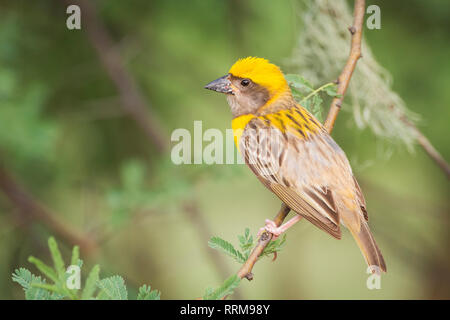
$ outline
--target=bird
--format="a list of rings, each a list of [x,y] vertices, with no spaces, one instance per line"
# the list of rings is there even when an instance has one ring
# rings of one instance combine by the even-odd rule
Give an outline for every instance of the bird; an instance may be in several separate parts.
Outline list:
[[[264,230],[272,233],[275,238],[304,218],[336,239],[341,239],[341,225],[350,231],[361,251],[372,273],[386,272],[387,268],[382,254],[369,228],[366,204],[363,194],[345,154],[320,122],[294,99],[288,83],[280,68],[264,58],[250,56],[236,61],[225,75],[207,84],[204,88],[225,94],[231,110],[232,118],[231,124],[236,146],[248,166],[262,184],[275,194],[283,203],[296,213],[294,217],[279,227],[271,219],[266,219]]]

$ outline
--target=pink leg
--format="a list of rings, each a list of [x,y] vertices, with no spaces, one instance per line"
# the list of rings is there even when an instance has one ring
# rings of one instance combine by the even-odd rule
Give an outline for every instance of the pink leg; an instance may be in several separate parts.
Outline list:
[[[299,214],[294,214],[296,215],[287,222],[279,227],[276,226],[275,222],[269,219],[266,219],[265,222],[266,223],[265,227],[261,228],[258,233],[258,237],[264,232],[266,231],[273,234],[273,236],[272,240],[276,240],[280,235],[286,231],[295,224],[303,218]]]

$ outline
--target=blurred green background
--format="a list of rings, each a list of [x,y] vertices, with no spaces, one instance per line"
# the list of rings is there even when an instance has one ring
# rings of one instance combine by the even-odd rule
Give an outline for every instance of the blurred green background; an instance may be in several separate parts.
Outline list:
[[[26,260],[31,254],[49,261],[46,240],[50,234],[58,239],[67,257],[73,242],[67,233],[92,240],[82,247],[85,269],[98,262],[102,267],[102,275],[121,274],[132,289],[145,282],[162,291],[162,299],[189,299],[201,296],[207,287],[216,286],[239,268],[238,264],[208,248],[207,239],[214,235],[233,241],[248,226],[254,234],[279,208],[279,200],[264,188],[244,165],[173,165],[170,160],[170,133],[177,128],[193,129],[193,120],[203,120],[203,128],[229,129],[231,116],[224,97],[202,89],[206,83],[225,74],[237,58],[253,55],[267,58],[289,72],[285,62],[291,55],[301,29],[295,1],[254,0],[250,1],[197,0],[185,1],[112,0],[96,1],[98,23],[105,28],[113,42],[105,57],[117,51],[152,115],[146,115],[159,123],[159,132],[169,151],[160,152],[125,108],[117,90],[95,49],[95,42],[103,40],[87,34],[85,24],[91,17],[82,10],[82,31],[66,29],[66,2],[54,0],[1,0],[0,8],[0,299],[23,299],[23,291],[9,277],[16,267],[25,266],[35,271]],[[367,290],[366,265],[352,237],[346,230],[339,242],[305,221],[288,232],[287,243],[275,262],[265,259],[255,264],[255,281],[243,281],[235,297],[253,299],[425,299],[450,298],[449,219],[449,183],[444,174],[418,146],[413,154],[396,144],[390,157],[376,151],[391,143],[374,136],[368,129],[361,131],[354,126],[351,112],[341,112],[333,136],[347,154],[366,196],[371,227],[388,265],[388,272],[382,279],[382,290]],[[450,159],[449,131],[450,103],[450,1],[397,0],[367,2],[381,6],[382,29],[363,31],[376,58],[394,77],[393,87],[410,109],[423,117],[418,126],[446,159]],[[39,203],[64,226],[56,225],[40,214],[30,203]]]

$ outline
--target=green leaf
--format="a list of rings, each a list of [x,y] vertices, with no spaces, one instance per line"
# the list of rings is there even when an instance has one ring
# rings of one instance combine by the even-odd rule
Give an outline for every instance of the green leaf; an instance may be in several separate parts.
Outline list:
[[[37,282],[32,282],[31,285],[31,287],[44,289],[48,291],[56,292],[58,293],[60,289],[55,285],[43,283]]]
[[[332,97],[336,97],[340,96],[337,92],[337,85],[333,83],[334,84],[325,87],[324,90],[328,95]]]
[[[146,285],[142,285],[139,289],[139,294],[138,292],[137,300],[160,300],[160,292],[157,290],[151,290],[151,287]]]
[[[12,280],[20,284],[25,292],[25,298],[28,300],[57,300],[61,299],[65,296],[56,292],[52,293],[48,290],[46,290],[45,286],[51,286],[53,290],[57,288],[53,285],[49,285],[45,284],[45,280],[40,279],[42,278],[34,275],[28,270],[24,268],[19,268],[21,269],[16,269],[12,276]]]
[[[89,300],[94,298],[93,296],[97,288],[97,283],[99,279],[100,266],[99,265],[95,265],[90,272],[85,282],[85,286],[82,293],[81,299],[84,300]]]
[[[48,300],[60,300],[64,298],[65,296],[65,295],[55,292],[53,292],[50,296]]]
[[[301,105],[305,108],[311,113],[320,121],[322,122],[322,105],[323,101],[320,95],[316,94],[303,101],[302,99]]]
[[[50,300],[51,296],[51,292],[45,289],[37,287],[36,285],[39,284],[45,284],[45,279],[41,279],[41,277],[32,275],[32,277],[29,288],[25,291],[25,296],[26,300]]]
[[[129,160],[122,166],[121,171],[121,179],[125,189],[128,190],[135,190],[139,188],[143,182],[145,174],[145,165],[141,161],[137,160]]]
[[[61,281],[64,281],[66,275],[66,271],[63,259],[61,253],[59,249],[56,241],[54,237],[50,237],[48,241],[48,244],[54,264],[58,277]]]
[[[211,289],[207,290],[203,298],[205,300],[219,300],[233,293],[234,289],[238,287],[241,279],[235,274],[236,275],[233,275],[227,279],[225,281],[220,287],[215,290],[211,292]]]
[[[214,292],[214,288],[208,287],[205,291],[205,293],[203,297],[204,300],[206,296],[207,297],[211,296]]]
[[[116,275],[99,281],[97,283],[98,288],[101,290],[97,298],[103,300],[127,300],[128,295],[127,290],[125,286],[124,279],[121,277]]]
[[[242,253],[235,249],[233,245],[227,241],[218,237],[212,237],[208,242],[208,244],[211,248],[220,250],[221,251],[230,256],[240,263],[244,263],[245,262],[245,258],[242,254]]]
[[[49,266],[39,259],[32,256],[27,260],[36,266],[39,271],[54,283],[50,284],[46,283],[47,279],[33,275],[27,268],[20,268],[15,270],[12,274],[12,281],[17,283],[25,290],[25,298],[28,300],[60,300],[64,298],[75,299],[84,299],[127,300],[128,294],[123,277],[117,276],[118,275],[99,280],[100,266],[95,264],[85,281],[85,285],[80,298],[75,289],[69,290],[65,283],[66,276],[70,273],[63,272],[64,277],[60,279],[56,270]],[[159,300],[161,293],[157,290],[151,290],[150,286],[144,285],[139,288],[138,300]],[[64,267],[64,263],[56,242],[54,238],[49,238],[49,245],[56,268]],[[76,245],[72,251],[71,263],[81,268],[83,262],[79,257],[79,249]],[[98,288],[100,290],[97,297],[93,297]]]
[[[320,96],[321,95],[315,95],[312,100],[312,102],[311,113],[321,122],[323,122],[322,112],[322,108],[323,100]]]
[[[39,259],[32,256],[31,255],[28,259],[29,262],[35,265],[37,269],[54,282],[56,283],[59,282],[58,276],[56,272],[49,266],[47,265]]]
[[[291,91],[294,98],[297,102],[298,102],[302,101],[305,97],[305,95],[300,91],[294,87],[291,87]]]
[[[74,246],[72,251],[71,264],[72,265],[78,265],[80,259],[79,258],[80,254],[79,250],[79,246]],[[80,264],[79,266],[81,267]]]
[[[282,237],[274,241],[269,242],[269,243],[263,251],[259,258],[266,256],[270,256],[276,252],[281,251],[281,250],[284,245],[286,241],[286,235],[285,233]]]
[[[238,235],[238,237],[240,244],[240,248],[243,250],[244,254],[244,260],[247,260],[249,255],[250,255],[253,245],[253,236],[250,236],[250,232],[249,228],[246,228],[244,234],[244,236],[240,235]]]
[[[308,92],[308,93],[313,91],[314,89],[312,84],[307,80],[301,76],[297,74],[288,74],[285,76],[286,80],[290,86]]]
[[[19,283],[25,291],[30,287],[30,283],[32,279],[32,275],[30,271],[28,269],[24,268],[19,268],[21,269],[16,269],[14,273],[12,275],[12,281]]]

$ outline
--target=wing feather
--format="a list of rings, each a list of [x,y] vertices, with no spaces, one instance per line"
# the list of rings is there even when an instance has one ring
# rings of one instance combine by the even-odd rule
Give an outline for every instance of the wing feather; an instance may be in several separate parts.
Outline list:
[[[306,218],[310,222],[337,238],[341,237],[339,208],[336,202],[336,195],[329,183],[333,179],[343,179],[341,172],[336,172],[336,168],[343,166],[351,175],[351,170],[343,152],[325,131],[320,131],[315,134],[303,134],[299,132],[302,128],[290,128],[287,123],[285,132],[274,126],[266,118],[262,119],[256,117],[249,122],[240,141],[240,149],[243,154],[246,163],[262,183],[274,193],[294,211]]]

